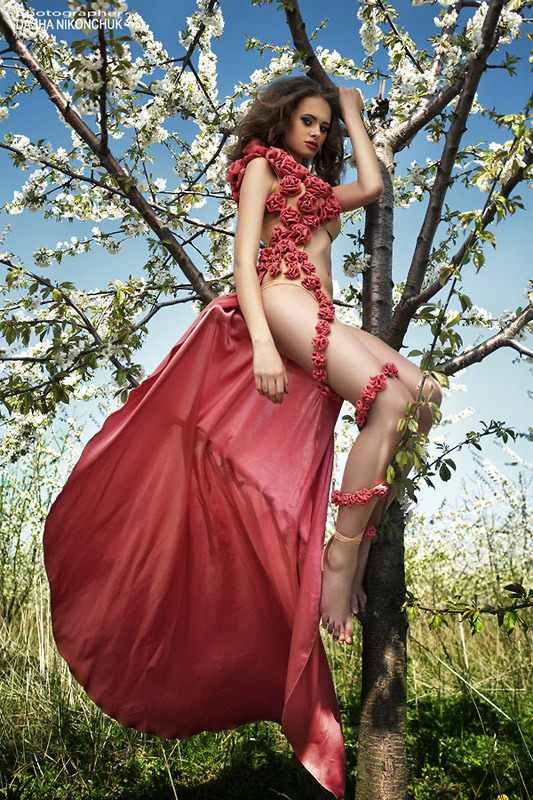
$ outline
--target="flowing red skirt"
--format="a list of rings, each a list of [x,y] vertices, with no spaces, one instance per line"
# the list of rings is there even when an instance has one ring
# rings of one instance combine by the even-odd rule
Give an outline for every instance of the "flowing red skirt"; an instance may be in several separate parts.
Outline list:
[[[45,563],[51,587],[54,634],[60,651],[78,681],[105,712],[127,726],[164,737],[186,738],[203,730],[216,731],[259,720],[280,722],[300,762],[339,799],[344,796],[344,751],[338,708],[327,662],[318,633],[321,555],[333,456],[333,429],[341,404],[320,394],[313,379],[288,360],[289,392],[280,406],[257,394],[253,383],[251,342],[234,294],[213,301],[153,374],[131,393],[127,403],[107,420],[102,430],[91,440],[49,514],[45,532]]]

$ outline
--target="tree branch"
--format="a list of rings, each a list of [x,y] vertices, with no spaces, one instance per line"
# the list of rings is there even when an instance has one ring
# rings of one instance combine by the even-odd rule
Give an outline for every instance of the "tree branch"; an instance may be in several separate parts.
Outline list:
[[[189,47],[186,54],[183,58],[183,62],[179,73],[175,80],[176,85],[178,83],[185,69],[191,62],[192,56],[205,30],[205,24],[201,22],[196,33],[194,38]],[[211,14],[218,3],[218,0],[210,0],[205,13]]]
[[[496,350],[508,346],[521,351],[522,346],[513,341],[514,337],[527,325],[533,321],[533,305],[530,304],[499,332],[482,343],[439,365],[438,369],[442,371],[447,375],[452,375],[474,363],[479,363]],[[525,355],[533,356],[533,352],[524,347]]]
[[[136,187],[131,177],[123,169],[111,153],[101,154],[100,140],[86,124],[67,100],[59,88],[51,79],[16,33],[9,17],[5,11],[0,10],[0,28],[12,50],[16,52],[22,61],[29,69],[40,86],[44,90],[66,121],[87,145],[99,158],[101,163],[122,189],[133,207],[138,211],[168,251],[176,261],[198,296],[205,302],[211,301],[215,296],[213,291],[178,242],[171,230],[162,222]]]
[[[533,349],[527,347],[516,341],[512,340],[507,345],[514,349],[522,355],[528,358],[533,359]]]
[[[443,87],[431,97],[425,98],[409,117],[390,132],[390,141],[395,153],[401,151],[420,130],[440,113],[462,89],[467,70],[466,66],[456,78],[453,85]],[[436,80],[441,71],[442,63],[442,53],[435,55],[429,69],[431,80]],[[455,4],[455,8],[458,12],[465,7],[478,8],[481,3],[476,0],[460,0]],[[452,36],[457,25],[456,22],[442,29],[441,36]]]
[[[381,10],[394,34],[401,40],[402,36],[387,10],[383,4],[382,0],[377,0],[377,4]],[[414,55],[406,45],[402,42],[403,49],[409,59],[420,73],[424,73],[424,70]]]
[[[438,278],[418,295],[411,298],[397,308],[390,326],[387,338],[387,342],[392,342],[397,325],[400,330],[406,329],[413,315],[419,307],[430,301],[444,286]],[[472,230],[459,249],[450,260],[450,264],[455,267],[461,264],[467,250],[473,246],[479,238],[479,234],[492,223],[497,213],[498,207],[497,199],[493,199],[487,205],[482,215],[480,228]],[[503,186],[496,197],[508,198],[517,185],[524,179],[526,172],[533,162],[533,151],[529,149],[524,152],[523,159],[525,163]]]
[[[107,70],[108,66],[106,42],[104,29],[101,25],[98,29],[99,50],[102,60],[102,65],[100,71],[102,82],[99,94],[100,122],[100,155],[103,156],[107,155],[109,151],[108,146],[108,130],[107,95],[108,77]]]
[[[285,12],[287,23],[289,27],[295,48],[303,54],[305,58],[305,63],[308,68],[308,74],[327,91],[336,90],[336,87],[320,63],[309,40],[299,7],[298,0],[291,0],[292,12],[285,6]]]
[[[400,347],[412,316],[402,312],[404,304],[420,293],[436,231],[441,220],[442,208],[461,141],[479,82],[486,66],[486,61],[494,46],[494,37],[504,0],[491,0],[482,29],[482,45],[478,54],[472,59],[468,68],[460,98],[449,128],[433,187],[431,191],[425,216],[418,238],[401,299],[391,322],[386,340],[396,349]]]
[[[93,178],[76,172],[65,167],[49,161],[40,157],[37,162],[58,172],[81,182],[86,182],[110,193],[118,196],[124,199],[128,196],[122,191],[113,187],[108,186]],[[12,146],[0,143],[0,148],[4,149],[22,156],[24,156],[23,151]]]
[[[442,87],[439,91],[419,105],[406,120],[390,130],[388,137],[391,146],[395,153],[401,151],[414,137],[422,128],[443,111],[446,106],[461,92],[465,80],[464,75],[456,78],[454,84]]]
[[[26,269],[22,269],[24,273],[41,285],[45,286],[61,293],[66,304],[69,305],[82,321],[82,325],[92,337],[97,346],[102,346],[104,342],[96,329],[83,310],[72,299],[69,295],[62,290],[60,286],[56,286],[48,279],[38,275]],[[128,369],[114,356],[108,358],[117,369]],[[139,385],[138,381],[127,373],[127,378],[131,389]]]

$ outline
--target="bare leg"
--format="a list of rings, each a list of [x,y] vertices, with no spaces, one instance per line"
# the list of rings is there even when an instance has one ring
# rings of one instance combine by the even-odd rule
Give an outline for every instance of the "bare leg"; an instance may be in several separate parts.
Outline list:
[[[362,488],[370,488],[384,480],[387,466],[393,459],[400,437],[396,429],[398,421],[404,414],[405,404],[414,400],[416,386],[420,380],[420,371],[390,348],[375,338],[335,321],[332,326],[327,350],[328,368],[328,382],[332,389],[355,405],[370,377],[380,373],[385,360],[401,365],[399,378],[389,378],[384,390],[377,394],[365,427],[358,436],[348,457],[340,492],[355,492]],[[323,579],[321,614],[323,623],[337,640],[351,643],[353,630],[352,615],[352,588],[356,573],[359,548],[356,541],[361,539],[366,525],[377,504],[377,498],[373,497],[367,506],[340,507],[336,529],[345,537],[353,538],[355,542],[334,541],[328,550]],[[269,287],[263,294],[263,303],[271,331],[279,351],[311,374],[313,368],[310,361],[311,345],[317,316],[317,304],[313,297],[299,286],[278,285]],[[409,387],[401,380],[405,365],[409,365]],[[366,562],[368,550],[366,544],[360,552]],[[357,607],[365,601],[360,595]]]
[[[383,363],[387,361],[394,363],[398,368],[400,378],[415,400],[418,397],[422,376],[418,367],[395,351],[383,342],[365,331],[346,326],[353,336],[368,347]],[[354,613],[364,609],[366,602],[366,596],[363,586],[363,581],[370,544],[364,539],[360,551],[356,573],[352,587],[351,604]],[[377,502],[371,515],[369,522],[377,527],[383,519],[387,510],[395,498],[398,490],[393,485],[388,495]],[[442,391],[437,382],[431,377],[426,377],[422,390],[424,397],[439,406],[442,400]],[[417,418],[420,432],[427,436],[433,424],[433,416],[428,406],[423,406],[420,410]],[[405,478],[410,470],[406,469],[403,474]]]

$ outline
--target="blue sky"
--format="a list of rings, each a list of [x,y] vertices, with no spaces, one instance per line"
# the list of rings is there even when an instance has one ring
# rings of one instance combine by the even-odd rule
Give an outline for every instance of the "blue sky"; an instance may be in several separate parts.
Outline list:
[[[514,352],[506,348],[473,368],[457,381],[468,385],[468,393],[454,393],[445,406],[445,414],[453,414],[466,406],[473,406],[476,412],[465,421],[445,430],[447,437],[454,440],[476,425],[476,420],[503,419],[520,429],[527,429],[532,416],[533,402],[527,398],[527,389],[532,388],[531,371],[525,364],[513,365]],[[533,249],[531,202],[528,209],[496,228],[498,243],[496,251],[487,250],[487,266],[478,276],[468,275],[465,288],[475,303],[497,314],[526,302],[523,293],[527,280],[532,274],[530,253]],[[219,63],[219,83],[221,94],[230,93],[236,83],[247,78],[254,69],[266,65],[256,52],[245,52],[246,34],[276,44],[283,44],[291,38],[283,14],[276,9],[276,5],[252,6],[251,0],[223,0],[221,5],[225,20],[225,30],[222,40],[213,44]],[[341,0],[326,4],[321,0],[300,0],[300,6],[309,34],[328,16],[328,27],[319,34],[318,43],[362,63],[363,53],[358,34],[357,1]],[[146,252],[140,240],[134,240],[113,258],[99,248],[86,255],[66,259],[59,269],[53,267],[53,275],[89,286],[102,286],[112,279],[129,273],[138,274]],[[11,223],[14,230],[6,245],[33,267],[32,253],[39,245],[53,247],[57,241],[89,233],[91,225],[86,223],[62,224],[44,220],[37,214],[26,214],[2,220],[2,226]],[[54,147],[70,145],[70,137],[46,98],[40,93],[24,101],[0,127],[2,135],[8,130],[30,136],[34,141],[41,138],[49,139]],[[129,8],[138,10],[173,56],[184,55],[177,41],[177,31],[185,27],[186,17],[197,8],[194,0],[151,2],[129,2]],[[531,78],[527,68],[528,42],[524,39],[512,47],[524,57],[517,80],[509,81],[500,70],[492,70],[480,94],[482,102],[495,106],[499,113],[509,113],[523,107],[530,92]],[[141,358],[148,372],[153,368],[194,317],[192,309],[180,307],[155,318]],[[395,278],[402,278],[410,260],[425,205],[421,204],[406,211],[398,210],[394,248]],[[437,32],[431,21],[438,12],[438,6],[411,7],[409,0],[400,0],[396,5],[402,14],[401,21],[421,47],[425,45],[428,34]],[[441,485],[428,502],[430,506],[455,495],[462,479],[469,479],[475,469],[469,456],[459,458],[459,473],[449,485]],[[0,153],[0,169],[3,180],[2,200],[10,199],[13,188],[19,188],[29,175],[13,169],[5,153]],[[424,163],[426,156],[435,157],[436,151],[422,133],[408,149],[398,155],[400,169],[414,160]],[[473,140],[502,138],[497,129],[488,129],[478,114],[469,119],[469,135]],[[458,191],[457,203],[481,208],[486,196],[474,191],[474,197]],[[35,0],[34,9],[64,11],[69,6],[62,0]],[[492,443],[486,447],[485,454],[501,466],[507,460]],[[169,178],[169,187],[173,185],[167,165],[156,161],[153,174]],[[410,348],[421,345],[420,331],[415,329],[407,338]],[[531,445],[520,443],[516,448],[526,460],[532,461]],[[333,257],[340,261],[348,242],[337,241]],[[377,93],[377,85],[361,87],[367,99]],[[101,229],[114,229],[101,223]]]

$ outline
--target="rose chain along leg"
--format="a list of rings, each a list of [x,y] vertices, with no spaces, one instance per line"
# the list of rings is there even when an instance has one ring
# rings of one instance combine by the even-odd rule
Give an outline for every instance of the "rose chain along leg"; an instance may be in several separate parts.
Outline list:
[[[347,621],[343,627],[338,621],[332,622],[328,612],[328,606],[338,605],[330,595],[349,592],[350,611],[354,608],[353,587],[360,545],[364,538],[371,540],[376,534],[376,527],[368,521],[362,533],[346,536],[336,530],[325,546],[322,561],[322,571],[329,570],[328,580],[329,586],[324,586],[321,601],[322,623],[334,637],[340,641],[352,642],[352,633],[351,622]],[[360,430],[366,425],[371,404],[375,400],[377,392],[383,391],[388,377],[395,377],[399,374],[396,365],[387,362],[383,367],[383,372],[370,378],[369,383],[361,390],[361,399],[356,402],[356,422]],[[382,481],[371,488],[361,488],[351,493],[342,493],[337,490],[332,491],[331,503],[338,507],[368,506],[374,498],[380,500],[386,497],[390,487]],[[334,541],[357,546],[349,553],[343,548],[344,555],[331,553],[331,548]]]

